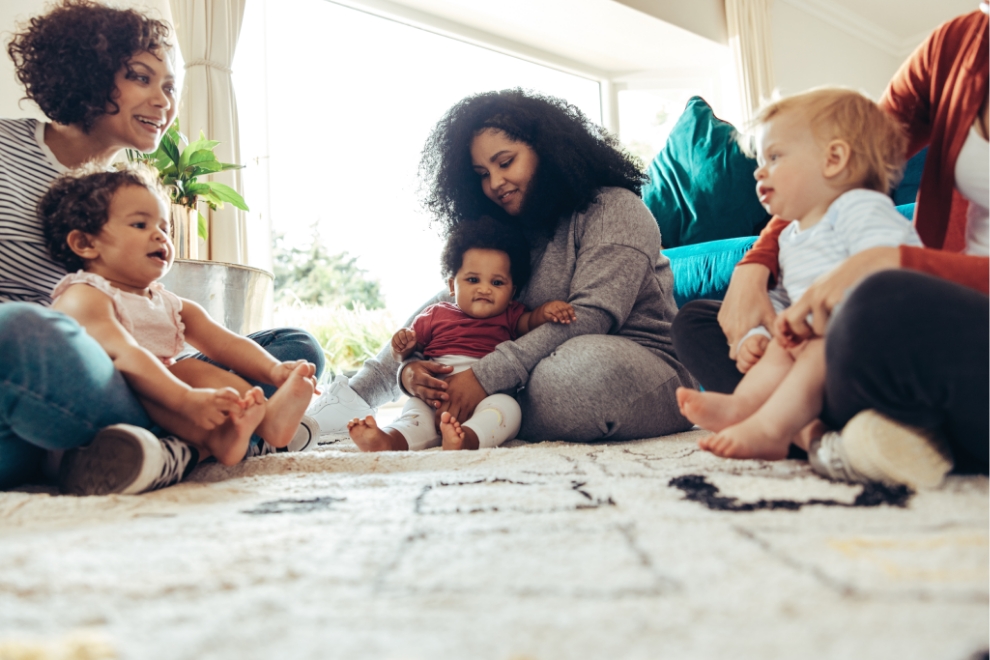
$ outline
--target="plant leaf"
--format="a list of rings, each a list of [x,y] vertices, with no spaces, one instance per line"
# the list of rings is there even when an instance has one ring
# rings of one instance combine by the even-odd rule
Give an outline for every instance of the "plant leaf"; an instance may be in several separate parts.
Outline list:
[[[224,202],[228,202],[232,204],[236,207],[243,210],[248,211],[249,209],[243,197],[232,188],[219,182],[212,181],[204,184],[210,187],[211,193]]]
[[[181,158],[179,162],[179,168],[185,170],[189,165],[193,155],[204,150],[211,152],[220,142],[218,141],[208,140],[201,138],[191,143],[183,150]]]

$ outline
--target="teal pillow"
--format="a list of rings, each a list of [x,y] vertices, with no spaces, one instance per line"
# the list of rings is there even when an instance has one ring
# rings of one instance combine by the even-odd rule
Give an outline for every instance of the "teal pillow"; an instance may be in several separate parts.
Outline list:
[[[756,235],[771,217],[759,203],[755,190],[754,172],[757,162],[744,154],[735,140],[735,127],[715,117],[710,106],[701,97],[692,97],[672,130],[664,147],[648,168],[649,182],[643,187],[643,199],[656,219],[660,229],[663,247],[668,248],[714,240]]]

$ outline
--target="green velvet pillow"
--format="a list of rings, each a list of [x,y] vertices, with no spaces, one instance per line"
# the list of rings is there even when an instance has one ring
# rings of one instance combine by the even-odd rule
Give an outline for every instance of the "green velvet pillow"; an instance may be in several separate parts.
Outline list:
[[[715,117],[710,106],[701,97],[692,97],[670,134],[666,144],[648,168],[649,182],[643,187],[643,199],[659,224],[663,247],[668,248],[715,240],[755,235],[763,228],[770,217],[759,203],[755,190],[756,161],[746,156],[735,141],[735,130],[732,125]]]

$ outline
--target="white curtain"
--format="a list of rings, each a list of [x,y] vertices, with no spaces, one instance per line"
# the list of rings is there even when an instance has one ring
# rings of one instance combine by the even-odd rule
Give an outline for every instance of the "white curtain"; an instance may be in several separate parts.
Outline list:
[[[221,141],[215,152],[221,162],[240,163],[238,115],[230,68],[233,60],[247,0],[170,0],[177,38],[186,68],[179,113],[182,132],[191,140],[197,139],[202,129],[208,139]],[[245,213],[227,203],[222,210],[204,212],[210,227],[207,257],[218,261],[245,265],[247,259],[246,222]],[[235,170],[213,175],[213,180],[229,185],[247,198],[242,188],[240,172]]]
[[[773,63],[771,11],[773,0],[725,0],[725,4],[730,48],[738,79],[741,94],[744,120],[748,122],[756,113],[763,102],[770,98],[775,86]]]

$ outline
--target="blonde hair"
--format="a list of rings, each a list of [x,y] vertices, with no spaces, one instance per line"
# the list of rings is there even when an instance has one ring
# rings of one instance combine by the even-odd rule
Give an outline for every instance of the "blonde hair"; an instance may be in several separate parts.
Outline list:
[[[848,171],[856,186],[871,189],[887,194],[898,184],[903,174],[907,144],[907,138],[902,127],[869,98],[856,91],[835,87],[823,87],[780,99],[763,107],[754,120],[754,125],[759,126],[782,114],[800,112],[808,121],[817,139],[827,142],[836,139],[846,141],[850,148]]]

